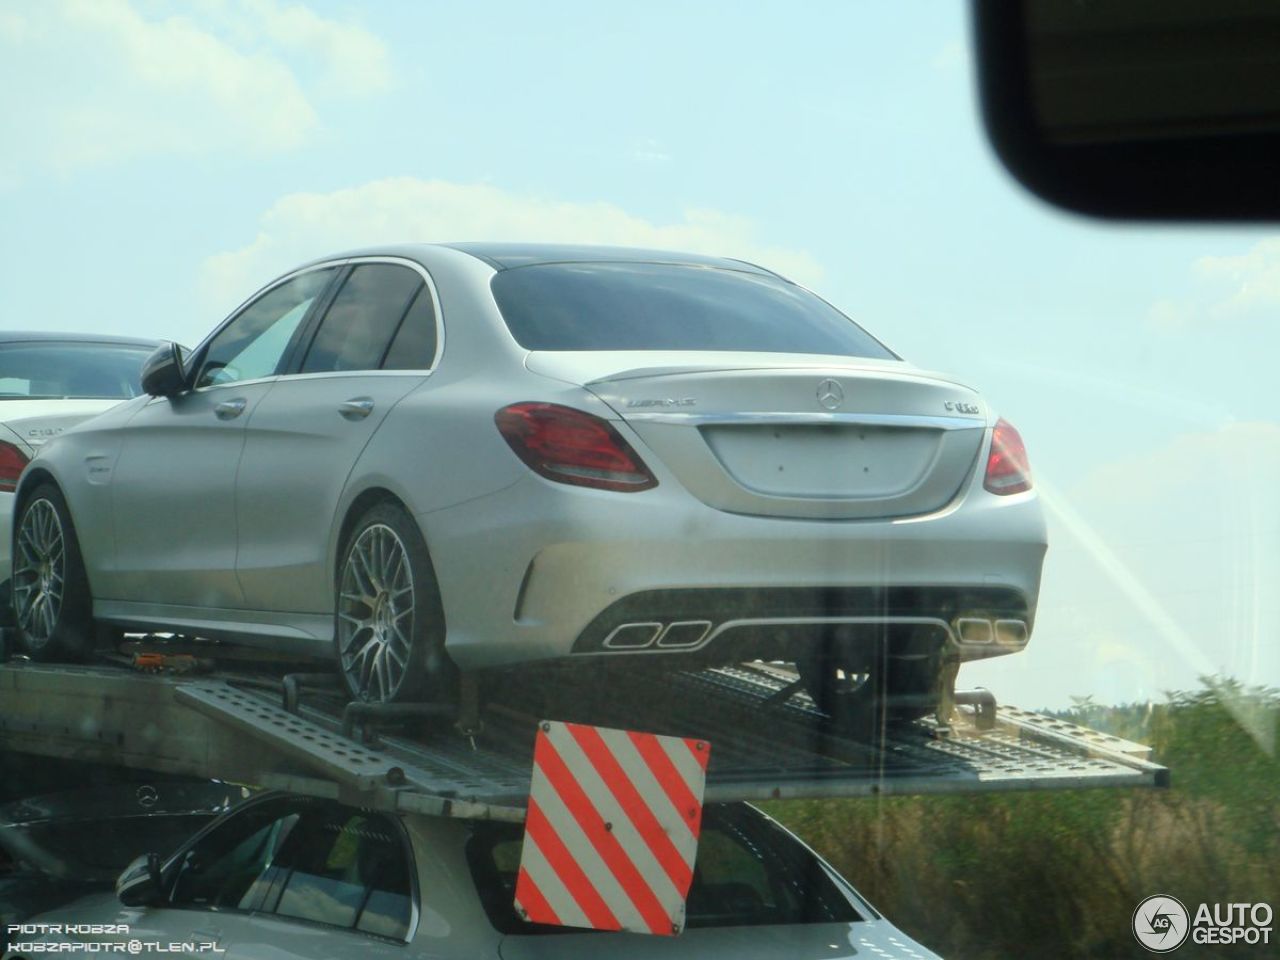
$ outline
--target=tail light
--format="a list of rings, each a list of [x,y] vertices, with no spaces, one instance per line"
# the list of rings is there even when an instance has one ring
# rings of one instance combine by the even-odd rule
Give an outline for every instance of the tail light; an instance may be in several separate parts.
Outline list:
[[[16,488],[17,481],[24,468],[29,463],[29,459],[23,451],[13,444],[0,440],[0,492],[13,492]]]
[[[608,421],[584,412],[556,404],[533,402],[524,402],[505,407],[494,414],[497,428],[519,458],[539,475],[557,482],[608,490],[634,492],[650,489],[658,484],[656,479],[633,449]]]
[[[997,495],[1008,495],[1031,490],[1032,483],[1025,445],[1018,431],[1005,420],[1001,419],[995,424],[983,488]]]

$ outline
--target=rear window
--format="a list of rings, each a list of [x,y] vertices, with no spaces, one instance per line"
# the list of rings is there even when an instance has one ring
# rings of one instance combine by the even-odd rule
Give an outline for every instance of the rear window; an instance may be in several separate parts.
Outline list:
[[[695,265],[676,264],[591,262],[530,265],[498,272],[492,280],[493,294],[512,335],[525,349],[553,351],[686,350],[798,353],[896,359],[895,355],[844,315],[806,290],[770,275]]]
[[[151,347],[118,344],[68,341],[50,342],[21,342],[0,347],[0,399],[55,398],[89,398],[126,399],[141,394],[140,379],[141,365],[152,351]]]
[[[687,900],[686,929],[732,926],[757,926],[855,922],[865,919],[837,885],[827,868],[808,850],[777,825],[749,807],[707,805],[704,814],[693,880]],[[523,841],[522,826],[500,822],[478,822],[466,851],[480,898],[495,929],[507,935],[586,933],[572,928],[530,923],[521,919],[514,910],[514,895]]]

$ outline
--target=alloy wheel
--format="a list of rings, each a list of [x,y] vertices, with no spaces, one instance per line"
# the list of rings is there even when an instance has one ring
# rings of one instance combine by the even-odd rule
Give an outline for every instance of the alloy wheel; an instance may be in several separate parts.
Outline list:
[[[37,499],[24,512],[15,543],[13,582],[14,605],[19,624],[28,636],[38,643],[46,643],[53,637],[64,600],[66,572],[66,542],[62,524],[55,507],[46,499]]]
[[[341,669],[346,675],[350,688],[364,700],[391,702],[405,678],[412,652],[415,607],[413,575],[407,550],[402,540],[390,526],[376,522],[362,530],[347,552],[340,579],[337,612],[338,645]]]

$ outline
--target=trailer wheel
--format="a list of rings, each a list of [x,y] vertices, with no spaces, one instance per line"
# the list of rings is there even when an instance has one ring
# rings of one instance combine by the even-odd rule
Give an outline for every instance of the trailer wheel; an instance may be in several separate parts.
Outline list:
[[[426,544],[416,523],[399,504],[384,500],[362,513],[346,540],[336,574],[335,643],[338,666],[349,693],[356,700],[389,703],[455,701],[458,673],[444,650],[444,621],[438,586]]]
[[[82,660],[93,648],[92,600],[77,537],[63,495],[55,485],[47,483],[39,486],[24,500],[13,542],[12,571],[12,597],[19,645],[33,659],[43,661]]]

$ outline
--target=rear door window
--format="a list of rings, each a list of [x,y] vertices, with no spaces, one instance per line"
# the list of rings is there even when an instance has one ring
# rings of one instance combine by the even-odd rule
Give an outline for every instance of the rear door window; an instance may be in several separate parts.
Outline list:
[[[424,285],[421,276],[410,268],[394,264],[372,263],[357,265],[347,277],[321,322],[299,372],[306,373],[378,370]]]
[[[383,369],[428,369],[433,365],[437,349],[437,335],[435,311],[430,291],[423,284],[393,340],[382,365]]]

